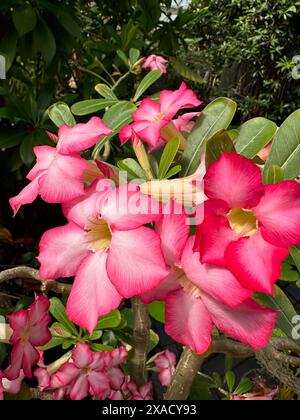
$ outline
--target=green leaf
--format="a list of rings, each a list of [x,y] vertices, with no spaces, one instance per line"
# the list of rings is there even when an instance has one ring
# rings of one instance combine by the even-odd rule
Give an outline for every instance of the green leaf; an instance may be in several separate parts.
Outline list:
[[[256,292],[255,297],[262,305],[267,306],[279,311],[280,314],[277,321],[277,327],[281,330],[290,338],[294,341],[300,346],[300,339],[296,341],[293,337],[292,333],[295,326],[292,322],[293,318],[298,315],[296,311],[295,311],[294,307],[284,292],[277,286],[275,286],[275,296],[259,294]]]
[[[159,179],[164,179],[174,161],[175,158],[178,152],[180,146],[180,142],[179,138],[173,138],[173,139],[169,141],[165,147],[159,163],[158,176]]]
[[[234,392],[235,395],[239,395],[240,396],[245,394],[249,392],[253,389],[253,383],[250,379],[245,377],[245,378],[242,379],[240,383],[237,387]]]
[[[150,315],[156,320],[162,323],[165,323],[165,303],[161,301],[155,301],[148,305],[148,310]]]
[[[202,376],[198,375],[197,376],[192,386],[191,391],[189,396],[189,400],[194,401],[206,401],[211,400],[213,399],[211,393],[210,394],[210,389],[215,388],[215,385],[212,379],[208,377],[203,378]]]
[[[297,282],[299,279],[299,272],[293,269],[293,266],[290,265],[286,263],[283,263],[282,266],[282,272],[280,278],[282,281],[291,282]]]
[[[233,143],[231,139],[227,133],[224,129],[222,129],[212,136],[212,138],[207,141],[206,146],[206,167],[207,169],[214,163],[219,160],[224,152],[235,152],[235,148]]]
[[[177,59],[171,58],[170,62],[179,75],[183,78],[191,81],[198,84],[205,84],[208,82],[203,77],[196,72],[197,71],[192,70],[183,63]]]
[[[50,299],[50,310],[49,310],[53,317],[62,324],[64,325],[65,329],[73,335],[78,336],[78,331],[74,324],[69,320],[67,315],[66,313],[66,309],[65,307],[59,299],[54,297],[55,298]]]
[[[285,178],[286,180],[293,179],[299,176],[300,172],[300,109],[292,114],[286,119],[277,132],[272,143],[271,151],[265,166],[264,175],[264,179],[266,180],[269,167],[273,165],[279,166],[284,170]]]
[[[111,352],[115,349],[111,346],[97,343],[89,343],[89,346],[92,351],[96,352],[109,351]]]
[[[41,53],[45,61],[50,64],[54,57],[56,53],[56,42],[53,34],[51,30],[48,25],[43,18],[39,17],[38,22],[34,31],[33,32],[33,48],[36,53]]]
[[[236,376],[234,372],[232,371],[227,371],[225,375],[225,379],[228,387],[229,392],[232,393],[235,387],[236,380]]]
[[[28,132],[24,129],[18,129],[13,127],[10,129],[6,129],[4,128],[0,129],[0,149],[5,149],[14,147],[20,144],[24,139]]]
[[[176,175],[181,172],[182,168],[182,166],[181,165],[177,165],[173,167],[172,167],[166,175],[165,178],[168,179]]]
[[[268,168],[268,169],[265,176],[265,184],[269,185],[278,183],[284,181],[284,173],[283,169],[279,166],[275,165],[273,165]]]
[[[232,130],[227,130],[227,133],[229,137],[230,137],[233,142],[235,142],[238,137],[240,133],[239,134],[239,130],[235,129],[230,129]]]
[[[31,135],[27,135],[23,140],[20,147],[20,156],[24,164],[29,167],[33,162],[35,160],[35,156],[33,150],[35,135],[33,134]]]
[[[126,159],[119,161],[118,160],[117,166],[122,170],[127,172],[130,176],[130,177],[138,179],[146,179],[146,177],[145,173],[137,161],[131,158],[126,158]]]
[[[101,317],[95,329],[96,330],[101,330],[113,328],[117,328],[120,324],[122,319],[121,314],[119,310],[112,310],[108,315]]]
[[[150,332],[149,344],[148,353],[150,353],[159,343],[159,335],[156,333],[151,329]]]
[[[135,48],[131,48],[129,52],[129,56],[130,62],[133,66],[139,59],[141,54],[139,50]]]
[[[201,160],[201,156],[205,149],[206,142],[209,139],[220,130],[228,128],[235,114],[237,107],[236,103],[227,98],[218,98],[206,107],[196,123],[188,139],[187,146],[182,157],[182,176],[192,175],[198,168]]]
[[[14,28],[13,25],[1,40],[0,43],[0,54],[4,56],[5,58],[6,72],[10,69],[15,59],[17,50],[17,39],[18,41],[17,33]]]
[[[141,82],[136,91],[133,101],[136,102],[162,75],[161,71],[155,70],[147,74]]]
[[[95,330],[91,336],[90,334],[89,340],[92,341],[96,341],[100,339],[103,334],[103,331],[99,330]]]
[[[62,126],[63,124],[67,124],[69,126],[75,126],[76,122],[73,115],[72,114],[68,105],[63,102],[57,102],[48,109],[48,113],[49,117],[52,121],[58,128]]]
[[[115,99],[90,99],[83,101],[79,102],[72,105],[71,109],[74,114],[80,116],[91,114],[97,112],[113,105],[117,103],[119,101]]]
[[[129,68],[129,62],[127,57],[125,53],[121,50],[117,50],[117,54],[118,56],[125,65],[125,66]]]
[[[291,247],[289,250],[292,257],[300,273],[300,249],[297,247]]]
[[[65,339],[64,337],[60,337],[54,336],[47,344],[41,347],[38,347],[38,349],[44,351],[49,350],[56,347],[60,346],[64,343]]]
[[[102,96],[106,99],[116,101],[118,101],[118,98],[110,87],[104,84],[98,84],[95,86],[95,90]]]
[[[37,21],[37,16],[35,11],[30,4],[28,4],[14,9],[13,14],[13,22],[18,32],[19,36],[22,36],[29,32],[33,31],[36,25]]]
[[[265,118],[259,117],[250,120],[245,123],[240,127],[239,131],[239,135],[235,143],[235,147],[237,152],[242,155],[252,160],[272,139],[276,133],[277,129],[277,125],[273,122]]]

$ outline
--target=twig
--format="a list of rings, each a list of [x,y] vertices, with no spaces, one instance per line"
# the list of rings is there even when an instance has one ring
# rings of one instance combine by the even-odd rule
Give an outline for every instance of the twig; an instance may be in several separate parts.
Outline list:
[[[147,305],[143,304],[138,298],[134,297],[131,299],[133,314],[133,334],[132,338],[133,352],[130,362],[130,371],[132,379],[139,385],[145,384],[148,380],[146,367],[147,357],[148,350],[149,346],[150,328],[151,324],[148,312]]]

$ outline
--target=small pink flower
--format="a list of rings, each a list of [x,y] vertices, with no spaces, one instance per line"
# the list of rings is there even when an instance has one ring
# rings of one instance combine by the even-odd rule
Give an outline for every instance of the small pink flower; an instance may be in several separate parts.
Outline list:
[[[0,370],[0,400],[4,400],[4,393],[12,394],[15,395],[19,393],[21,389],[23,381],[25,376],[23,371],[21,370],[18,377],[16,379],[12,380],[7,379]]]
[[[131,394],[131,400],[153,400],[153,396],[152,393],[153,389],[153,385],[152,382],[148,382],[148,383],[139,387],[132,381],[128,384],[128,389],[130,390]]]
[[[167,68],[168,60],[167,60],[160,56],[155,55],[151,55],[143,59],[145,60],[143,67],[144,68],[146,69],[149,68],[153,71],[156,70],[160,71],[162,73],[167,73]]]
[[[9,322],[13,332],[9,342],[14,346],[11,355],[11,364],[5,372],[6,377],[11,380],[14,380],[20,376],[21,367],[24,371],[26,377],[32,378],[32,367],[39,362],[40,356],[36,347],[42,346],[48,343],[52,337],[48,327],[51,318],[48,312],[50,304],[49,300],[42,296],[36,296],[35,302],[26,310],[19,310],[8,316]]]
[[[166,304],[166,317],[165,330],[169,336],[200,354],[206,352],[211,344],[211,335],[214,329],[214,324],[222,332],[256,349],[262,348],[267,345],[272,334],[278,313],[270,309],[259,306],[254,300],[250,299],[253,292],[244,288],[229,270],[206,264],[201,264],[199,253],[194,251],[195,236],[188,238],[189,228],[185,222],[185,218],[174,202],[174,211],[169,215],[165,215],[162,221],[156,224],[156,229],[160,235],[165,258],[171,269],[171,274],[157,288],[143,294],[141,298],[146,304],[156,300],[164,300]]]
[[[84,124],[78,124],[73,127],[64,125],[59,129],[57,147],[43,146],[38,146],[34,148],[34,152],[37,158],[37,162],[33,169],[28,173],[27,177],[31,182],[17,196],[10,199],[10,203],[15,215],[22,205],[31,203],[40,195],[47,203],[62,203],[72,199],[83,194],[84,190],[83,177],[85,172],[89,165],[78,153],[94,145],[103,136],[110,134],[112,131],[97,117],[92,117],[88,123]]]
[[[100,399],[104,399],[109,395],[110,391],[109,381],[106,375],[102,372],[103,364],[101,353],[93,353],[89,348],[87,344],[83,344],[79,343],[72,352],[72,362],[63,365],[56,374],[56,378],[66,387],[70,386],[70,398],[73,400],[81,400],[85,398],[89,395],[93,395]]]
[[[167,387],[171,384],[172,377],[175,371],[176,363],[176,355],[168,350],[165,351],[160,353],[158,357],[155,360],[155,366],[159,369],[159,373],[158,376],[160,381],[162,385]]]
[[[289,254],[288,248],[300,244],[300,184],[295,181],[287,181],[272,185],[263,185],[261,171],[252,161],[234,153],[224,153],[220,159],[210,167],[204,179],[204,192],[209,199],[205,204],[205,216],[203,224],[198,228],[199,236],[197,246],[200,251],[202,263],[214,264],[219,266],[228,268],[239,280],[244,287],[257,292],[272,294],[274,289],[274,284],[280,277],[282,263]]]
[[[162,91],[158,102],[152,99],[144,99],[139,108],[132,116],[134,122],[130,125],[123,127],[120,132],[121,143],[124,144],[136,134],[138,138],[148,143],[151,148],[157,148],[162,138],[161,133],[162,128],[169,124],[178,112],[179,110],[194,107],[198,107],[202,103],[193,91],[187,88],[186,84],[182,83],[179,89],[173,92],[166,90]]]
[[[185,132],[190,133],[195,125],[195,122],[191,120],[195,119],[193,118],[198,118],[201,114],[201,112],[196,112],[194,113],[190,113],[184,114],[178,117],[177,119],[173,120],[173,122],[178,130],[181,132]]]
[[[99,191],[99,184],[90,188],[87,196],[74,201],[73,205],[69,203],[64,211],[68,218],[69,222],[66,226],[56,228],[44,233],[40,243],[40,254],[38,258],[41,264],[41,276],[46,279],[75,276],[75,281],[67,305],[67,312],[70,319],[77,324],[93,333],[99,317],[118,307],[123,297],[128,298],[157,286],[168,274],[162,253],[160,239],[157,233],[143,225],[161,219],[161,214],[152,214],[151,209],[158,204],[150,198],[140,193],[137,185],[126,184],[116,189],[111,189],[106,193]],[[139,203],[138,209],[131,211],[130,203]],[[107,182],[103,181],[103,189],[107,191]]]

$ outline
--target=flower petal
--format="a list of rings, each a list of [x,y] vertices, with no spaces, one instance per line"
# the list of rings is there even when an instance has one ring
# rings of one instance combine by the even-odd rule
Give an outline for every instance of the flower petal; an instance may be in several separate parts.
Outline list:
[[[264,308],[258,305],[257,303],[250,299],[233,309],[231,309],[207,295],[203,295],[203,300],[212,317],[214,323],[215,323],[219,330],[233,338],[246,344],[257,350],[264,347],[268,344],[273,332],[278,313],[268,308]]]
[[[166,90],[162,91],[160,96],[161,112],[165,114],[167,119],[172,119],[176,115],[179,110],[186,108],[198,107],[203,103],[198,99],[196,94],[192,90],[188,89],[185,83],[183,82],[178,90],[171,92],[173,91]]]
[[[89,386],[88,379],[87,375],[80,374],[73,385],[71,390],[70,395],[71,400],[81,400],[85,398],[89,395]]]
[[[201,299],[193,297],[181,289],[170,294],[169,295],[166,300],[166,320],[165,329],[167,334],[175,340],[189,347],[194,351],[201,354],[207,351],[211,344],[211,337],[214,327],[209,313],[203,303]]]
[[[80,374],[80,369],[79,369],[74,365],[76,364],[71,363],[67,362],[69,363],[64,363],[62,367],[56,372],[55,376],[55,380],[62,384],[65,387],[71,384],[77,379]]]
[[[107,264],[107,271],[110,279],[121,295],[127,298],[137,295],[158,286],[161,281],[166,278],[169,272],[166,267],[161,248],[161,242],[157,233],[150,229],[145,227],[141,227],[130,231],[114,231],[112,237],[112,241],[108,255]]]
[[[25,330],[28,325],[28,312],[25,310],[18,310],[8,316],[9,323],[11,328],[13,329],[13,333],[10,339],[10,343],[14,345],[15,343],[16,345],[21,338]]]
[[[152,122],[153,121],[158,117],[161,111],[160,110],[160,103],[152,99],[148,98],[149,99],[143,99],[138,109],[132,116],[132,117],[135,122],[146,121]]]
[[[14,212],[14,216],[16,215],[22,205],[29,204],[33,203],[34,201],[37,197],[39,193],[39,181],[43,175],[43,173],[42,173],[36,178],[32,180],[17,196],[13,197],[9,200],[9,203]]]
[[[21,342],[18,342],[13,348],[11,354],[11,363],[4,373],[6,377],[10,380],[14,380],[18,378],[19,377],[22,365],[24,351],[24,347]]]
[[[220,159],[212,165],[210,166],[204,179],[205,191],[208,198],[225,201],[231,209],[240,208],[250,208],[256,206],[260,199],[262,192],[262,177],[260,169],[250,160],[235,153],[224,153]]]
[[[30,343],[31,342],[28,342],[24,345],[23,350],[23,356],[22,365],[24,372],[25,376],[31,379],[33,378],[32,371],[32,367],[36,365],[37,365],[38,362],[40,358],[39,353]]]
[[[287,249],[276,247],[265,241],[259,232],[249,238],[242,238],[235,242],[232,242],[227,248],[225,255],[227,266],[230,270],[239,280],[243,286],[257,292],[272,294],[274,293],[274,283],[280,279],[282,262],[286,259],[289,254]]]
[[[88,255],[89,251],[87,246],[85,233],[85,231],[72,222],[64,226],[55,228],[48,231],[42,236],[39,247],[40,251],[38,259],[41,264],[40,273],[42,278],[47,279],[53,279],[61,277],[69,277],[75,275],[78,268],[83,258]]]
[[[217,300],[231,307],[235,307],[243,302],[252,296],[253,291],[245,289],[236,278],[229,270],[206,264],[201,264],[199,254],[193,251],[194,241],[194,237],[190,237],[183,253],[181,262],[183,269],[190,280],[203,291],[205,292]]]
[[[84,328],[92,333],[98,322],[99,317],[107,314],[119,306],[122,298],[117,291],[107,276],[106,267],[107,253],[92,253],[83,260],[76,274],[76,276],[67,305],[67,313],[71,321]]]
[[[181,288],[180,284],[178,281],[182,274],[181,271],[175,268],[172,268],[170,273],[168,277],[164,280],[156,287],[146,292],[139,296],[142,301],[147,304],[157,300],[160,301],[164,301],[170,293],[177,290]]]
[[[298,245],[300,242],[300,184],[295,181],[287,181],[273,185],[268,185],[264,187],[264,194],[258,206],[253,210],[259,220],[261,227],[261,233],[265,240],[276,246],[283,247],[289,247]]]
[[[103,399],[107,397],[110,391],[110,385],[108,377],[102,372],[98,372],[94,371],[88,375],[88,381],[92,392],[91,393],[99,399]]]
[[[28,173],[27,178],[28,179],[32,181],[33,179],[37,177],[40,172],[43,171],[47,170],[51,164],[56,154],[56,149],[55,147],[45,146],[37,146],[33,148],[33,149],[37,159],[37,162],[30,172]]]
[[[72,359],[75,365],[80,369],[86,368],[90,366],[93,361],[93,354],[89,347],[86,343],[78,343],[74,349],[72,353]]]
[[[88,149],[93,146],[99,141],[101,137],[106,136],[112,133],[112,130],[106,126],[106,124],[98,117],[92,117],[88,123],[82,124],[78,124],[73,127],[70,127],[66,125],[62,126],[59,131],[59,140],[57,145],[57,149],[60,153],[64,154],[68,154],[73,152],[82,151]]]

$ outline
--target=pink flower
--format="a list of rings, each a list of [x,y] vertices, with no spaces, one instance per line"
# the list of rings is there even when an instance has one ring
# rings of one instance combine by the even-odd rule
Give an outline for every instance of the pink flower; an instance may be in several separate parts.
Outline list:
[[[156,70],[160,71],[162,73],[167,73],[167,68],[168,60],[167,60],[160,56],[155,55],[151,55],[146,58],[144,58],[145,61],[143,67],[144,68],[146,69],[149,68],[153,71]]]
[[[38,363],[40,356],[36,347],[42,346],[48,343],[52,337],[48,327],[51,318],[48,312],[50,304],[49,300],[42,296],[36,296],[35,302],[26,310],[19,310],[8,316],[9,322],[13,332],[9,342],[14,346],[11,355],[11,365],[6,369],[5,374],[8,379],[13,380],[17,379],[20,375],[21,367],[24,371],[26,377],[32,378],[32,367]]]
[[[171,384],[172,377],[175,371],[176,363],[176,355],[168,350],[165,351],[160,353],[158,357],[155,360],[155,366],[159,369],[159,373],[158,376],[160,381],[162,385],[167,387]]]
[[[40,254],[38,258],[41,264],[41,276],[46,279],[75,276],[75,280],[67,305],[67,312],[70,319],[82,327],[93,333],[99,317],[118,307],[123,297],[128,298],[157,286],[168,274],[161,248],[161,243],[158,234],[151,229],[142,225],[161,219],[160,213],[152,214],[151,209],[158,204],[151,198],[140,193],[138,187],[134,184],[127,184],[107,192],[99,191],[99,183],[93,193],[92,186],[86,197],[76,200],[64,210],[69,222],[66,226],[56,228],[44,233],[40,243]],[[103,190],[107,191],[107,181],[99,182],[103,186]]]
[[[139,108],[132,116],[134,122],[130,125],[123,127],[120,132],[121,143],[124,144],[136,134],[138,138],[148,143],[151,148],[156,148],[160,142],[161,138],[161,129],[170,123],[179,110],[186,108],[196,107],[202,104],[193,91],[187,88],[186,84],[182,83],[179,89],[173,92],[171,91],[165,90],[161,93],[159,102],[152,99],[144,99]]]
[[[167,334],[177,341],[189,347],[196,352],[201,354],[207,351],[211,344],[211,335],[214,329],[214,325],[222,332],[256,349],[261,348],[268,344],[278,315],[275,311],[262,307],[250,299],[252,292],[242,287],[239,282],[229,270],[206,264],[201,264],[199,253],[193,251],[195,236],[188,238],[189,228],[185,223],[185,219],[176,207],[171,215],[165,215],[162,221],[156,225],[156,229],[160,234],[165,258],[171,269],[171,273],[167,279],[161,283],[159,287],[142,295],[141,299],[147,304],[154,300],[164,300],[166,304],[166,322],[165,327]]]
[[[201,112],[196,112],[194,113],[189,113],[182,115],[181,115],[175,120],[173,120],[173,122],[178,130],[181,132],[185,132],[190,133],[192,130],[196,122],[192,121],[195,118],[200,116],[201,114]]]
[[[148,382],[148,383],[139,387],[132,381],[128,383],[128,388],[131,393],[131,400],[153,400],[152,392],[153,388],[152,382]]]
[[[10,380],[3,376],[3,374],[0,369],[0,400],[4,400],[4,393],[12,394],[14,395],[19,393],[21,389],[24,377],[25,377],[24,372],[21,370],[18,377],[14,380]]]
[[[59,130],[58,136],[59,138],[56,148],[48,146],[38,146],[34,148],[34,152],[37,158],[37,162],[33,169],[28,173],[27,178],[31,181],[17,196],[10,199],[10,203],[15,215],[22,205],[32,203],[39,194],[47,203],[62,203],[72,199],[83,194],[84,187],[83,178],[85,170],[89,168],[89,164],[77,153],[94,145],[103,136],[110,134],[112,131],[97,117],[92,117],[88,123],[84,124],[78,124],[72,128],[64,124]]]
[[[198,230],[199,236],[198,244],[202,262],[229,268],[245,288],[259,292],[272,294],[274,284],[281,276],[281,265],[288,255],[288,248],[300,243],[300,185],[295,181],[287,181],[274,185],[263,186],[262,181],[261,171],[252,161],[234,153],[230,154],[224,153],[220,160],[210,167],[204,179],[204,192],[209,199],[205,204],[205,220]]]
[[[89,394],[95,396],[100,399],[105,399],[110,393],[109,381],[106,375],[102,372],[103,364],[101,353],[93,353],[86,344],[78,343],[72,353],[72,363],[65,363],[56,374],[56,378],[66,387],[71,386],[70,395],[71,400],[81,400],[87,397]]]

